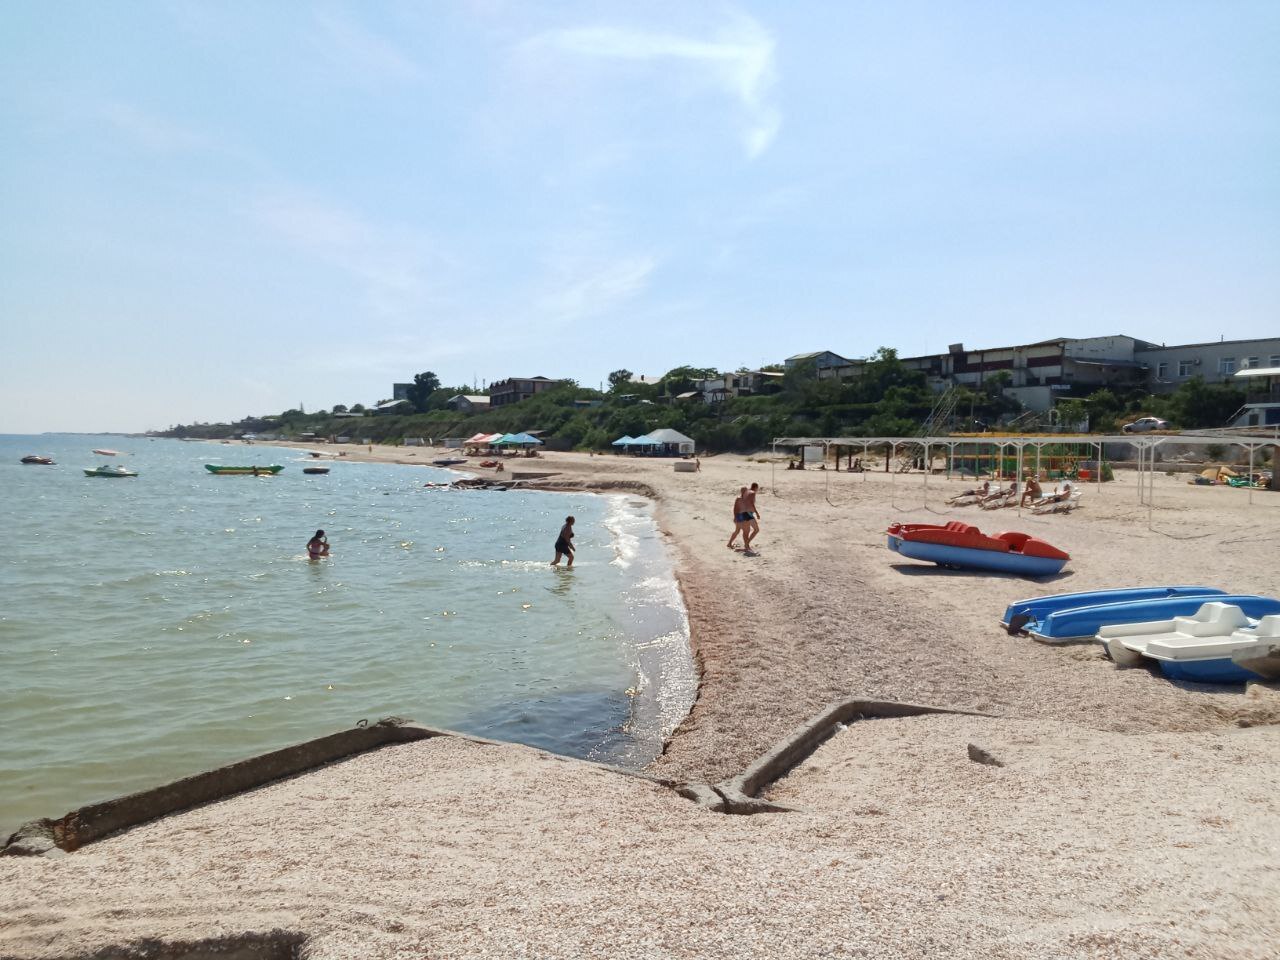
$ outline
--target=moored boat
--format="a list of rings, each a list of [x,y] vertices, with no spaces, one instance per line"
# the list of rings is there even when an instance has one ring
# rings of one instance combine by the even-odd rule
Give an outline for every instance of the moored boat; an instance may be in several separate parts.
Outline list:
[[[205,464],[206,470],[216,475],[253,475],[257,476],[278,474],[284,469],[284,465],[248,466],[227,466],[212,464]]]
[[[331,471],[329,467],[308,466],[303,468],[303,473],[311,475],[322,475],[327,474]]]
[[[1012,531],[986,536],[974,526],[951,520],[947,525],[893,523],[886,531],[888,549],[904,556],[948,567],[997,571],[1035,577],[1051,575],[1060,572],[1070,558],[1067,553],[1043,541],[1024,533]]]
[[[55,461],[50,457],[35,455],[29,455],[21,458],[21,463],[31,465],[54,465]]]
[[[99,455],[108,456],[120,456],[119,452],[114,450],[101,448],[95,448],[92,452]]]
[[[138,473],[130,470],[120,465],[102,465],[95,468],[84,468],[84,472],[87,477],[137,477]]]
[[[1067,643],[1091,639],[1106,627],[1164,620],[1195,614],[1205,603],[1214,601],[1236,605],[1249,616],[1256,618],[1280,612],[1280,600],[1258,595],[1234,595],[1216,592],[1211,594],[1178,596],[1079,607],[1053,611],[1035,624],[1028,624],[1024,629],[1034,639],[1048,643]]]
[[[436,466],[447,467],[462,464],[467,462],[467,458],[445,457],[433,460],[432,463]]]

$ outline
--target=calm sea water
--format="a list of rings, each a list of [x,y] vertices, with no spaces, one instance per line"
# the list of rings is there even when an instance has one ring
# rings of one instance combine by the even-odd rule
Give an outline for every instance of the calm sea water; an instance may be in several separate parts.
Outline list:
[[[0,578],[0,829],[352,725],[360,719],[395,715],[589,758],[634,765],[650,760],[691,703],[696,685],[680,598],[647,504],[628,497],[428,489],[423,484],[457,476],[434,468],[334,461],[327,477],[302,474],[310,456],[281,448],[116,437],[60,436],[0,437],[0,528],[6,540]],[[576,516],[578,559],[573,571],[549,568],[555,534],[568,513]],[[284,463],[277,477],[215,477],[202,464]],[[141,474],[137,479],[86,478],[82,468],[118,461]],[[309,563],[303,545],[317,528],[326,529],[334,556]],[[21,466],[22,455],[52,455],[57,466]],[[122,451],[112,460],[91,454],[94,446]]]

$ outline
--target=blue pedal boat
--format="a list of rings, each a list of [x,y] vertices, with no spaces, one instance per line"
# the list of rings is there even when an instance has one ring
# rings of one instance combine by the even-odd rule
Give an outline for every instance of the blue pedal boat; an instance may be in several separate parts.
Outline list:
[[[1141,587],[1088,591],[1051,595],[1015,601],[1007,607],[1001,620],[1001,625],[1008,628],[1017,620],[1016,630],[1034,628],[1049,615],[1057,611],[1081,607],[1183,596],[1208,596],[1226,594],[1225,590],[1204,586],[1162,586],[1158,587]],[[1088,632],[1090,638],[1097,630]]]

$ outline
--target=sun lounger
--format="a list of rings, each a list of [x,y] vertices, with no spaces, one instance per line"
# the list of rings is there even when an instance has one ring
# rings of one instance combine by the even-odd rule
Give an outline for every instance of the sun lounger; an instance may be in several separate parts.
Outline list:
[[[1032,505],[1031,512],[1038,515],[1046,514],[1067,513],[1081,506],[1081,496],[1078,492],[1063,500],[1048,498]]]

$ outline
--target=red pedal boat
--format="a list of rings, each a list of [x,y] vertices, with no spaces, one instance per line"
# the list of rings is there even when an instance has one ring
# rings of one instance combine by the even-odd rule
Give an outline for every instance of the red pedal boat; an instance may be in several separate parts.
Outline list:
[[[1000,571],[1036,577],[1059,573],[1070,558],[1067,553],[1042,540],[1021,532],[1003,532],[988,537],[975,527],[958,521],[951,521],[945,525],[893,523],[887,530],[888,548],[902,556],[935,563],[941,566]]]

